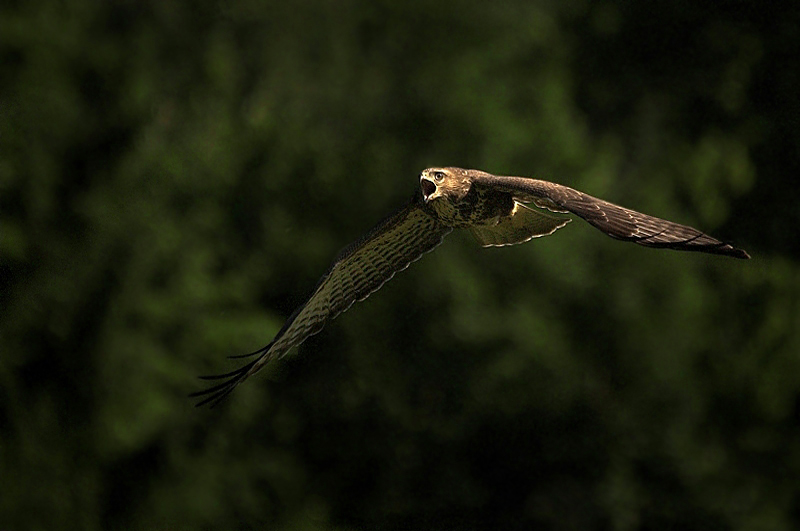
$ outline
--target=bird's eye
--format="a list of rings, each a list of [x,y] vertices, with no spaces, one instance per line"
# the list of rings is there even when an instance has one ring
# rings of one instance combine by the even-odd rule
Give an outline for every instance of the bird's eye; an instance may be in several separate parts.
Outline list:
[[[435,181],[440,182],[444,179],[444,173],[442,172],[436,171],[438,172],[434,172],[434,177]]]

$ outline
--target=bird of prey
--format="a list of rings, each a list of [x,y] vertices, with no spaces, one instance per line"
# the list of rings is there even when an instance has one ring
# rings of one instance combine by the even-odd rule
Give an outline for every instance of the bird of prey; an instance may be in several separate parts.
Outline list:
[[[482,171],[448,167],[435,167],[422,171],[416,191],[408,204],[385,219],[359,239],[341,251],[313,290],[309,298],[294,311],[270,343],[256,351],[236,358],[255,358],[241,368],[223,375],[200,377],[206,380],[223,380],[215,386],[189,395],[201,398],[197,405],[215,405],[233,391],[235,387],[272,360],[281,358],[291,349],[322,329],[326,322],[347,310],[354,302],[363,300],[408,265],[436,247],[448,233],[457,228],[468,228],[482,246],[513,245],[551,234],[572,220],[555,214],[573,213],[611,237],[649,247],[710,253],[745,259],[750,258],[747,252],[720,241],[693,228],[630,210],[557,183],[529,178],[493,175]]]

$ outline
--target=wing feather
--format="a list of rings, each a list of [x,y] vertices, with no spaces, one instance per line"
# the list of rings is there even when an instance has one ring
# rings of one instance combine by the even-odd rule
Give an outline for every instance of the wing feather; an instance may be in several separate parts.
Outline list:
[[[562,185],[542,180],[519,177],[496,176],[482,172],[476,172],[473,182],[480,186],[485,186],[512,194],[516,200],[558,212],[569,211],[579,216],[606,234],[614,238],[650,247],[702,252],[729,256],[746,259],[750,256],[743,250],[709,236],[694,228],[631,210]]]
[[[291,349],[322,329],[326,322],[346,311],[354,302],[363,300],[411,263],[437,246],[451,229],[443,226],[423,209],[417,196],[411,203],[387,218],[358,240],[341,251],[328,270],[321,278],[307,301],[296,309],[270,343],[261,349],[242,357],[259,356],[239,369],[217,376],[200,377],[206,380],[225,380],[219,384],[189,395],[193,397],[203,397],[197,406],[210,403],[212,407],[231,393],[236,386],[272,360],[281,358]]]

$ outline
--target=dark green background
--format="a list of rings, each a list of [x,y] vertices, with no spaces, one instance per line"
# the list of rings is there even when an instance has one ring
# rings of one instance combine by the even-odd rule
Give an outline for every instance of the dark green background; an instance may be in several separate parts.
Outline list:
[[[13,0],[0,7],[0,524],[2,530],[73,529],[356,529],[793,530],[800,527],[800,103],[800,9],[796,2],[298,0],[165,1]],[[194,376],[236,368],[225,356],[253,350],[267,343],[339,250],[408,199],[423,167],[453,165],[554,180],[638,210],[692,225],[749,250],[752,261],[648,249],[612,240],[579,221],[554,236],[511,248],[484,250],[460,233],[298,348],[239,388],[221,408],[197,411],[185,395],[202,387]]]

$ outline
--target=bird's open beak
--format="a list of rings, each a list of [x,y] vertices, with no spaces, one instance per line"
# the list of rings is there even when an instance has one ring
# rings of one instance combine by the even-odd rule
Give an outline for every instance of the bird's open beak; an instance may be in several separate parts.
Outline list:
[[[432,199],[437,190],[437,187],[435,183],[429,179],[425,177],[420,177],[420,184],[423,197],[426,203],[431,199]]]

